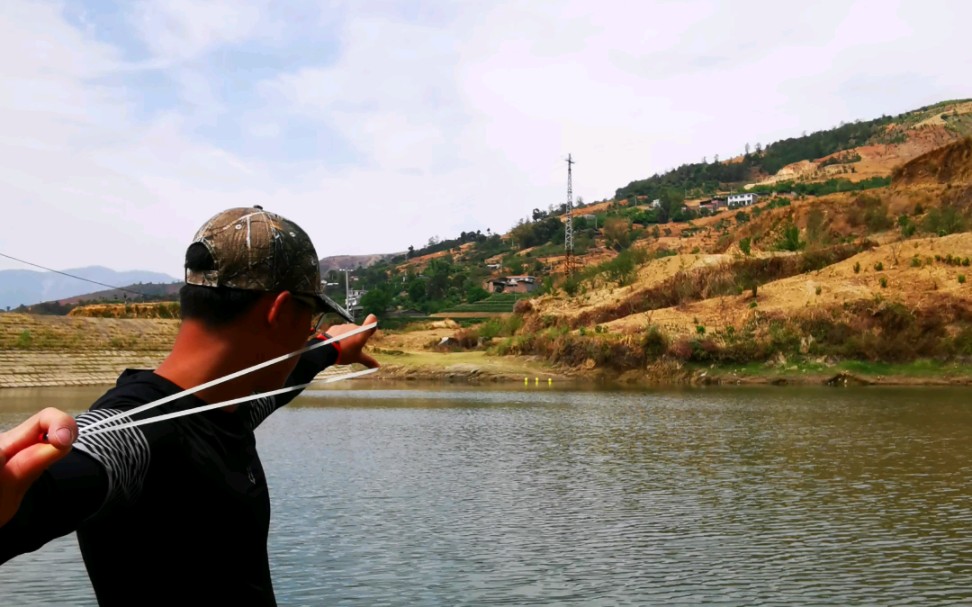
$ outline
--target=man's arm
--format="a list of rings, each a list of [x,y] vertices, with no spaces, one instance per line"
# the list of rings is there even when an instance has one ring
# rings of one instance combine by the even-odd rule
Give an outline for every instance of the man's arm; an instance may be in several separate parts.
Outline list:
[[[9,521],[17,511],[24,496],[30,487],[46,469],[69,453],[78,433],[76,422],[70,415],[56,409],[48,408],[36,414],[18,426],[0,434],[0,527]]]
[[[335,364],[339,365],[362,364],[369,368],[376,368],[381,365],[371,356],[363,351],[364,346],[377,329],[373,328],[369,330],[332,343],[330,347],[321,348],[305,353],[300,359],[294,370],[288,378],[286,385],[291,386],[309,383],[315,376],[326,368]],[[320,340],[333,338],[360,328],[359,325],[352,324],[332,325],[325,333],[319,334],[313,339]],[[362,326],[377,322],[377,318],[372,313],[365,320]],[[292,393],[287,402],[295,397],[297,393]]]
[[[76,421],[69,415],[56,409],[45,409],[15,428],[0,434],[0,564],[21,553],[35,550],[50,540],[70,532],[103,502],[107,488],[107,478],[103,469],[89,457],[71,448],[78,434]]]
[[[0,564],[23,553],[35,551],[51,540],[75,531],[83,521],[97,512],[103,504],[108,493],[109,482],[105,469],[91,457],[75,449],[41,474],[24,495],[15,514],[0,530]]]
[[[116,409],[99,409],[82,413],[76,420],[61,411],[46,410],[15,429],[0,435],[0,444],[7,460],[0,472],[0,496],[5,502],[7,515],[0,529],[0,563],[20,554],[38,549],[50,540],[74,531],[85,521],[109,505],[120,505],[130,502],[139,494],[150,463],[149,441],[141,428],[127,428],[102,435],[77,438],[79,429],[120,412]],[[45,449],[64,450],[53,462],[36,458],[46,453]],[[119,425],[131,419],[124,417],[107,425]]]
[[[374,328],[328,345],[305,353],[301,357],[285,383],[287,387],[311,383],[314,377],[329,366],[338,365],[362,364],[370,368],[375,368],[380,365],[373,357],[362,351],[368,340],[375,332]],[[275,410],[286,405],[299,395],[302,390],[297,390],[280,395],[261,399],[250,406],[250,427],[255,428]],[[312,342],[331,338],[358,329],[360,325],[350,324],[330,326],[327,332],[312,338]],[[375,315],[368,315],[363,324],[377,322]]]

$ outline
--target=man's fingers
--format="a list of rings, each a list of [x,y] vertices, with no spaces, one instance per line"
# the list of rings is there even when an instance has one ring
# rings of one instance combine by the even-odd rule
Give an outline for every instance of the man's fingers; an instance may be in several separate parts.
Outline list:
[[[49,467],[54,463],[67,455],[70,449],[60,449],[50,444],[33,444],[12,456],[6,462],[5,470],[24,491]]]
[[[360,363],[369,368],[376,368],[380,366],[376,359],[362,351],[369,339],[377,331],[377,326],[363,332],[352,336],[342,341],[337,364],[347,364]],[[336,337],[369,324],[377,323],[377,317],[373,314],[369,314],[360,326],[352,324],[336,325],[329,328],[325,336]]]
[[[46,434],[48,443],[56,449],[67,451],[77,438],[77,427],[74,418],[59,410],[52,408],[47,408],[31,417],[16,427],[6,432],[0,433],[0,458],[8,462],[13,459],[15,455],[31,446],[43,441]]]
[[[364,365],[369,368],[377,368],[381,366],[376,359],[367,353],[361,352],[359,356],[358,362]]]

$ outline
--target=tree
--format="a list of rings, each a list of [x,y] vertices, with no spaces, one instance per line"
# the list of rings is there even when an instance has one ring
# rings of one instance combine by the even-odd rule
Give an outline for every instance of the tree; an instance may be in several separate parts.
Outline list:
[[[504,259],[504,266],[512,275],[522,275],[524,272],[524,264],[522,259],[515,255],[512,255]]]
[[[425,273],[428,277],[426,288],[426,296],[431,301],[437,301],[443,299],[446,295],[450,282],[450,276],[452,272],[452,262],[447,258],[438,258],[430,261]]]
[[[826,219],[824,213],[821,209],[815,207],[810,210],[807,216],[807,223],[806,227],[807,241],[816,244],[826,244],[825,240],[824,225]]]
[[[466,291],[466,301],[469,303],[474,303],[483,299],[489,296],[489,293],[479,285],[471,285]]]
[[[674,188],[668,188],[661,194],[659,198],[661,206],[658,210],[660,219],[662,223],[670,221],[679,214],[680,210],[684,207],[684,196],[681,190]]]
[[[372,313],[380,317],[391,305],[393,298],[392,294],[383,288],[378,288],[367,291],[360,300],[360,304],[364,311],[365,315]]]
[[[413,303],[418,304],[426,300],[426,288],[425,281],[418,277],[413,276],[411,280],[408,282],[406,290],[409,298]]]
[[[604,227],[603,231],[607,245],[617,251],[621,251],[627,248],[631,243],[632,232],[630,219],[623,217],[611,217],[605,221]]]

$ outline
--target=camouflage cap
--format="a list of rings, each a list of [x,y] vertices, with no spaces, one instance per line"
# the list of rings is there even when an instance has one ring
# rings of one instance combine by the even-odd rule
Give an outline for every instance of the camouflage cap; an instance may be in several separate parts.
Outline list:
[[[334,312],[353,323],[353,317],[343,308],[324,294],[317,254],[312,242],[304,230],[290,220],[257,207],[234,208],[219,213],[204,224],[195,235],[193,242],[203,244],[213,257],[215,270],[186,270],[185,280],[187,284],[211,287],[222,287],[271,292],[287,291],[312,298],[319,304],[317,312]]]

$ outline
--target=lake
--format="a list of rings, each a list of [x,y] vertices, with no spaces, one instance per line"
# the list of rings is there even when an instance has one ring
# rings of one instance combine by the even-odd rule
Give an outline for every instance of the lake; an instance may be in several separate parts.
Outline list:
[[[269,555],[280,605],[727,605],[972,604],[972,390],[956,388],[707,388],[676,390],[577,390],[544,385],[479,387],[392,385],[373,383],[309,392],[267,420],[257,433],[274,503]],[[73,534],[0,566],[0,601],[4,605],[95,604]],[[0,428],[5,428],[47,404],[78,412],[102,392],[100,388],[0,390]]]

